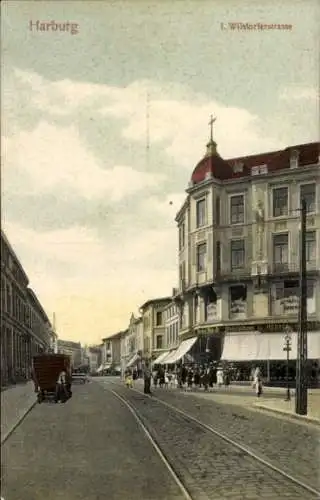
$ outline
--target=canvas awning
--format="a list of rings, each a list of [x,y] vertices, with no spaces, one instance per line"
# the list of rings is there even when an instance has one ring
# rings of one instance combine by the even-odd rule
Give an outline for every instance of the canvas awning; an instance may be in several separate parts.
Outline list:
[[[197,340],[197,337],[192,337],[182,342],[176,350],[172,352],[172,354],[162,362],[165,364],[173,364],[177,362],[184,356],[188,353]]]
[[[235,333],[225,336],[221,359],[229,361],[240,361],[277,360],[281,361],[287,359],[287,353],[283,350],[285,342],[285,333],[271,333],[248,332],[244,333]],[[308,332],[308,359],[320,359],[320,332]],[[291,332],[291,344],[290,359],[297,359],[297,343],[298,337],[297,332]]]
[[[153,363],[153,365],[160,364],[162,364],[163,360],[168,356],[169,352],[170,351],[166,351],[162,353],[156,358],[156,359]]]
[[[99,373],[103,371],[103,365],[101,364],[97,370],[97,373]]]
[[[320,331],[315,331],[313,332],[309,332],[308,335],[308,344],[307,348],[308,354],[308,359],[320,360]]]
[[[140,358],[141,357],[137,354],[136,354],[132,357],[131,358],[126,365],[127,369],[128,368],[134,365]]]

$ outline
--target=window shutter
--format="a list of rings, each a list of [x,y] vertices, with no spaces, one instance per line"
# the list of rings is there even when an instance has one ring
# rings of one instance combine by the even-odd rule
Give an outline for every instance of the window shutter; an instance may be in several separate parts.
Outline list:
[[[196,245],[194,244],[193,243],[191,252],[192,254],[192,265],[195,266],[196,264]]]
[[[213,257],[212,239],[212,235],[210,232],[207,236],[207,262],[211,262]]]

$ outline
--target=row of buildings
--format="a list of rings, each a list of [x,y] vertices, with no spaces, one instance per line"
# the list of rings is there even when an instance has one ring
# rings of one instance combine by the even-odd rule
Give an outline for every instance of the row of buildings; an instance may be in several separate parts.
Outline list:
[[[29,279],[13,249],[3,231],[1,231],[1,386],[16,382],[25,379],[29,379],[31,374],[32,356],[38,353],[50,350],[57,352],[57,335],[48,317],[35,292],[30,286]]]
[[[173,363],[186,358],[201,360],[224,360],[236,363],[263,362],[269,374],[275,364],[285,359],[284,336],[290,334],[292,342],[291,358],[296,359],[299,306],[300,234],[300,210],[302,198],[306,201],[307,213],[306,254],[307,264],[308,356],[316,366],[320,356],[320,178],[319,143],[297,145],[283,150],[226,160],[220,156],[211,132],[211,136],[204,156],[193,170],[186,192],[185,201],[176,216],[179,247],[179,283],[169,297],[152,299],[141,306],[138,317],[131,316],[127,329],[103,340],[103,364],[117,363],[123,367],[141,363],[146,359]],[[114,345],[118,355],[113,356]]]

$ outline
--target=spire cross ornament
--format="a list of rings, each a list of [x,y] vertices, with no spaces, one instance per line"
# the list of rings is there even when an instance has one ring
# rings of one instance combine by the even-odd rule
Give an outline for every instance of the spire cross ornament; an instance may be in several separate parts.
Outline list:
[[[210,139],[212,143],[213,140],[213,124],[216,120],[218,118],[213,118],[213,115],[211,115],[209,123],[210,127]]]

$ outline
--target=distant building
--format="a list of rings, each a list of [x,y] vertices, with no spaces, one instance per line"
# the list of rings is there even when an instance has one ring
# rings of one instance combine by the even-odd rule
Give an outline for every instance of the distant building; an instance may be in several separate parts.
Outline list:
[[[132,313],[130,318],[130,322],[128,328],[123,336],[124,344],[123,342],[124,351],[122,354],[123,362],[126,368],[135,369],[141,373],[144,354],[144,337],[143,322],[142,317],[135,317],[133,313]]]
[[[61,353],[65,354],[70,356],[73,367],[73,368],[77,368],[81,366],[82,360],[82,351],[81,344],[80,342],[76,342],[59,339],[58,340],[58,352]]]
[[[54,353],[58,353],[58,336],[56,332],[55,332],[53,328],[52,327],[49,331],[50,341],[50,351]]]
[[[88,360],[88,363],[90,372],[96,372],[101,364],[102,360],[102,346],[100,345],[95,345],[91,346],[87,346],[85,352],[85,354]]]
[[[102,340],[103,344],[102,351],[102,363],[105,365],[109,365],[120,366],[121,358],[121,336],[122,332],[118,332]]]
[[[144,357],[148,359],[154,359],[165,350],[165,329],[164,312],[166,308],[172,301],[172,297],[163,297],[149,300],[142,305],[140,309],[142,316],[144,339],[144,350],[143,348]]]
[[[165,342],[164,347],[169,350],[177,347],[179,343],[179,311],[176,303],[173,301],[167,305],[164,311],[165,335]]]

